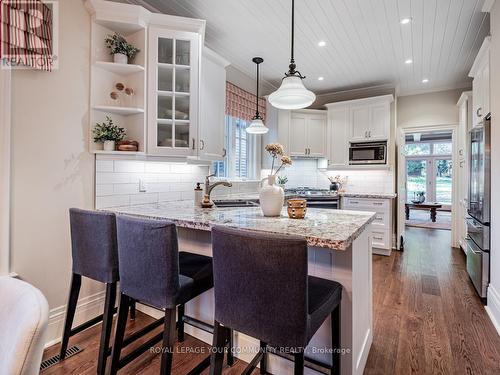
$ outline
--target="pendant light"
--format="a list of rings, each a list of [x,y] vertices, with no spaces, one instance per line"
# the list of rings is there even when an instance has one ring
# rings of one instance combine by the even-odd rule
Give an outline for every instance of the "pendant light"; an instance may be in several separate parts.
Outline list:
[[[250,124],[246,129],[246,132],[250,134],[266,134],[269,130],[264,124],[259,112],[259,66],[264,60],[259,57],[255,57],[251,60],[257,65],[257,78],[256,101],[256,112]]]
[[[292,0],[292,21],[291,44],[291,58],[288,72],[286,73],[278,90],[272,93],[269,97],[269,102],[275,107],[281,109],[300,109],[308,107],[315,101],[316,97],[314,93],[306,89],[302,81],[306,77],[302,76],[300,72],[295,70],[296,66],[294,58],[294,0]]]

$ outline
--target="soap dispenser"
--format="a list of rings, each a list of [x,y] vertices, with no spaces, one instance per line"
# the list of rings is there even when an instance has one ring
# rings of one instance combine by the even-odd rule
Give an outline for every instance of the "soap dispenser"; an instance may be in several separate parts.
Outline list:
[[[201,204],[203,200],[203,190],[201,187],[201,183],[197,183],[197,185],[195,189],[194,190],[194,203],[195,207],[201,207]]]

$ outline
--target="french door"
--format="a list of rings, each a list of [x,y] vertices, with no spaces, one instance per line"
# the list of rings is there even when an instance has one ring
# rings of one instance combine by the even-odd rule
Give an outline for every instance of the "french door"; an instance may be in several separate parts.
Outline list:
[[[451,156],[436,156],[434,157],[407,157],[406,161],[407,179],[407,201],[410,202],[416,198],[418,193],[423,192],[425,195],[425,202],[434,202],[442,204],[444,209],[450,209],[452,202],[452,176],[453,168]]]

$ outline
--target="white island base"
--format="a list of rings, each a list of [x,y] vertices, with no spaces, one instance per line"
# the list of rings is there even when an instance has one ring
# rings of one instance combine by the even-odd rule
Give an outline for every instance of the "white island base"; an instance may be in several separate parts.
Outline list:
[[[341,370],[342,375],[363,373],[373,338],[372,277],[372,263],[370,231],[369,226],[354,241],[346,250],[334,250],[317,247],[309,247],[309,274],[314,276],[337,281],[343,285],[343,291],[341,311],[341,341],[342,347],[345,352],[341,357]],[[178,228],[180,251],[186,251],[211,256],[211,237],[208,231],[184,228]],[[324,363],[331,363],[331,357],[328,352],[331,347],[331,338],[330,319],[327,319],[312,339],[307,349],[306,356],[319,360]],[[213,289],[186,304],[186,315],[213,325],[214,307]],[[246,362],[250,362],[259,347],[258,340],[235,331],[234,338],[235,356]],[[293,363],[283,358],[270,354],[268,362],[268,372],[277,375],[293,373]],[[186,323],[185,332],[205,342],[212,344],[212,335]],[[156,318],[160,318],[163,313],[139,304],[138,309]],[[305,374],[318,374],[318,372],[306,367]]]

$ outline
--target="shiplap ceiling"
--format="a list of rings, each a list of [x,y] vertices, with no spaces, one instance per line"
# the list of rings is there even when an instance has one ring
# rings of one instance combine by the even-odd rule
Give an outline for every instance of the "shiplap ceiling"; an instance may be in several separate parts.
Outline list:
[[[443,89],[464,87],[470,84],[467,74],[480,47],[489,29],[489,17],[480,11],[485,0],[296,0],[296,32],[295,51],[297,67],[307,78],[304,84],[316,94],[391,83],[400,94],[405,94]],[[125,0],[132,3],[147,5],[163,13],[199,18],[207,20],[206,44],[231,62],[235,67],[252,76],[256,69],[251,60],[253,56],[262,56],[265,61],[261,66],[262,78],[277,87],[289,63],[291,8],[291,0]],[[400,19],[411,17],[411,23],[402,26]],[[318,47],[318,41],[326,41],[325,47]],[[413,64],[405,64],[406,59],[411,59]],[[422,83],[423,78],[428,79],[429,83]],[[317,77],[325,77],[321,82]]]

